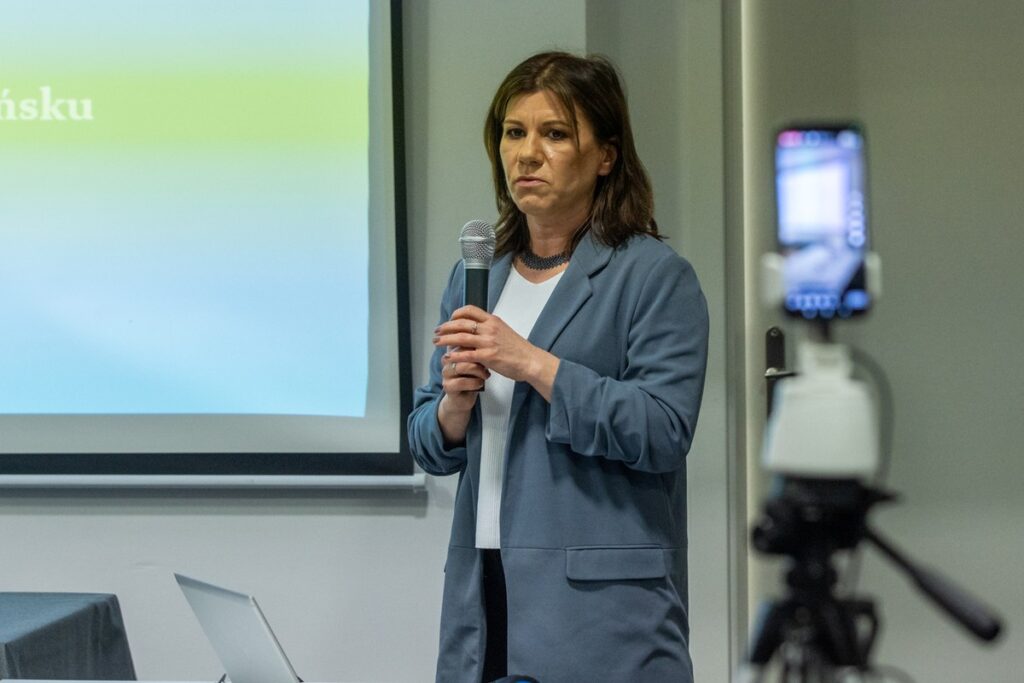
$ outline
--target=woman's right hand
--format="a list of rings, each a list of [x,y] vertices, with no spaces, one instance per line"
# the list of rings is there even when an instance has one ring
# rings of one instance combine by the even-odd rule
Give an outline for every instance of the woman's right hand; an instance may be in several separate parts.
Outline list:
[[[447,352],[442,358],[442,388],[444,395],[439,403],[437,416],[446,444],[452,446],[464,443],[466,433],[472,409],[476,402],[478,394],[490,374],[486,367],[477,363],[465,362],[452,363]]]

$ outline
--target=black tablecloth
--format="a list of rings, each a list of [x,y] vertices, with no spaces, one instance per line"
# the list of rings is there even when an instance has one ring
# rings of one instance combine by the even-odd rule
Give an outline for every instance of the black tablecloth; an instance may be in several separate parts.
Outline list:
[[[53,593],[0,593],[0,678],[47,679],[135,680],[135,674],[117,597],[105,594]]]

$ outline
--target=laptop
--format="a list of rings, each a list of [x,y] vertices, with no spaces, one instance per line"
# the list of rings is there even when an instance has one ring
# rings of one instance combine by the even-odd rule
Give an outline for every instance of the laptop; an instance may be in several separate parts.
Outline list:
[[[301,683],[253,596],[232,591],[179,574],[174,575],[204,632],[220,660],[231,683]]]

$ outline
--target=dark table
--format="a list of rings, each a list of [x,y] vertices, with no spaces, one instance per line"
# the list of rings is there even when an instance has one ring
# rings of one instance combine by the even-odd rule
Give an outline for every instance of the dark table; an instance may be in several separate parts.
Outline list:
[[[135,680],[136,676],[117,597],[108,594],[0,592],[0,678],[49,679]]]

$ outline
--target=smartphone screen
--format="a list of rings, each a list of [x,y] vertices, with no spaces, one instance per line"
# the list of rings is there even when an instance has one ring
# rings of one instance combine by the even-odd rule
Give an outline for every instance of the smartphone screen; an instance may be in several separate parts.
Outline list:
[[[864,260],[868,247],[867,191],[864,135],[858,126],[852,125],[795,126],[782,129],[776,136],[775,161],[778,244],[784,260],[785,311],[791,315],[808,319],[846,318],[866,312],[872,301],[865,285]]]

